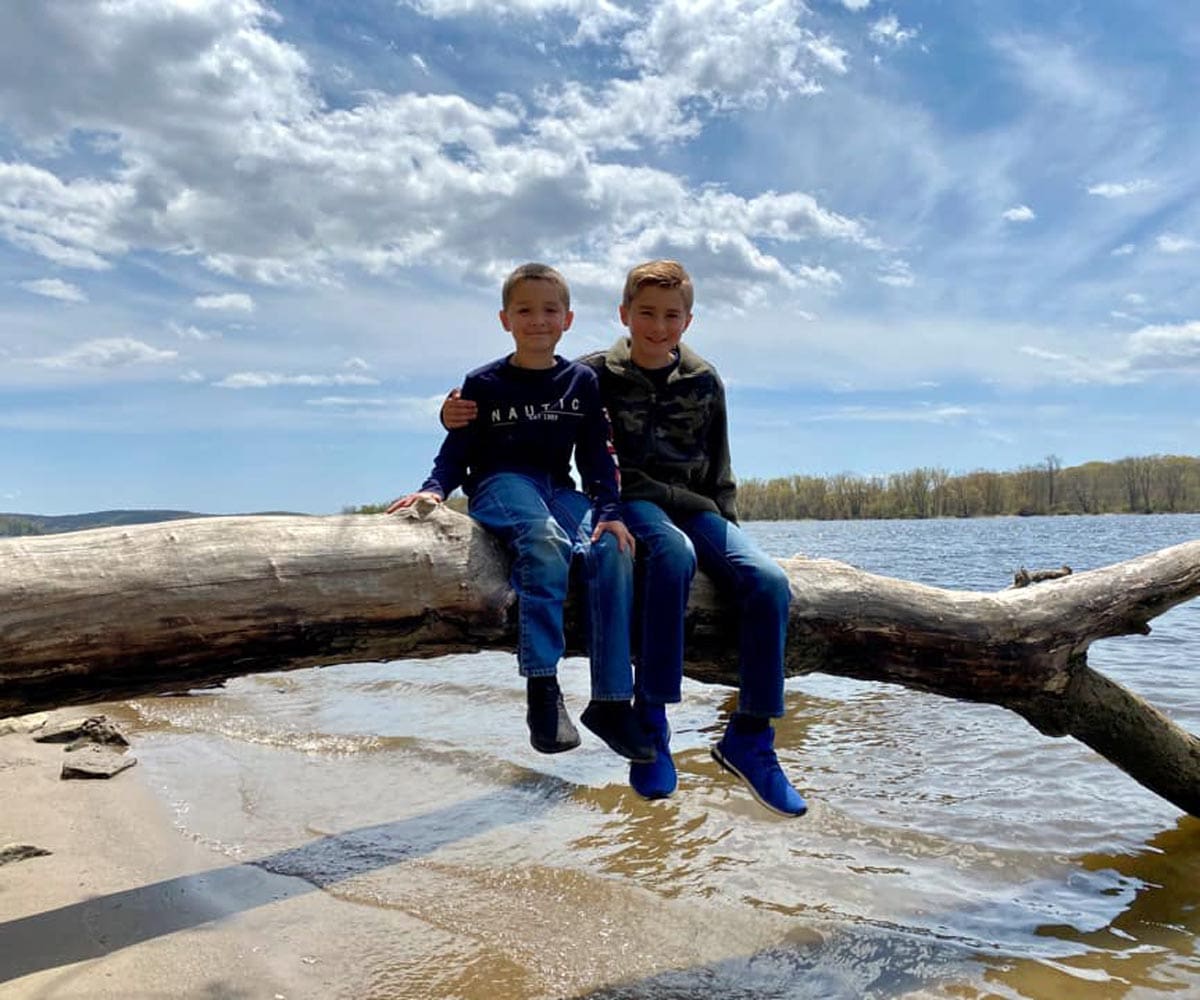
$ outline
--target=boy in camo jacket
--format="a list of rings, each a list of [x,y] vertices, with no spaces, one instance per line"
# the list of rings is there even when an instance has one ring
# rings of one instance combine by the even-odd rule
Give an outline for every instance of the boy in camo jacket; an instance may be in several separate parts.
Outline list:
[[[670,752],[666,705],[680,701],[685,614],[690,587],[697,565],[739,609],[739,705],[712,754],[721,765],[742,779],[759,803],[781,815],[802,816],[808,806],[779,767],[770,720],[783,714],[784,651],[791,590],[786,575],[737,524],[736,485],[731,469],[724,387],[714,367],[680,341],[692,319],[693,285],[685,269],[676,261],[658,260],[637,265],[627,275],[619,316],[629,332],[608,349],[579,359],[599,375],[601,398],[610,416],[621,473],[622,518],[638,542],[635,709],[658,752],[653,761],[630,764],[630,784],[647,799],[670,796],[678,781]],[[474,417],[474,405],[452,393],[442,410],[447,427],[461,426]]]

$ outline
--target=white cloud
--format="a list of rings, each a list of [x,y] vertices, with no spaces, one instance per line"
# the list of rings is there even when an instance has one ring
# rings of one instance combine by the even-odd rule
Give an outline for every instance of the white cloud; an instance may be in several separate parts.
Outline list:
[[[306,405],[322,407],[342,408],[349,407],[383,407],[388,405],[388,400],[380,397],[359,397],[337,396],[328,396],[305,400]]]
[[[99,271],[112,266],[107,258],[126,251],[129,245],[116,235],[120,220],[132,200],[132,191],[125,184],[80,179],[64,182],[47,170],[27,164],[4,162],[0,164],[0,234],[14,244],[62,266]]]
[[[608,0],[403,0],[411,7],[426,16],[436,18],[479,16],[494,18],[539,18],[551,14],[563,14],[576,19],[578,23],[577,40],[602,38],[611,29],[633,22],[636,17],[634,13]]]
[[[1036,219],[1036,213],[1028,206],[1023,204],[1009,209],[1002,213],[1004,219],[1011,222],[1027,222]]]
[[[1200,371],[1200,320],[1176,325],[1154,325],[1143,327],[1129,336],[1129,366],[1136,371],[1178,373],[1184,371]]]
[[[70,350],[58,355],[37,359],[37,363],[48,368],[61,369],[112,369],[144,364],[155,364],[173,361],[179,353],[172,350],[162,350],[132,338],[122,337],[118,338],[100,338],[85,342]]]
[[[310,374],[287,375],[268,372],[240,372],[229,375],[213,384],[221,388],[244,389],[270,388],[284,386],[304,386],[308,387],[329,386],[373,386],[379,384],[379,380],[368,376],[349,374],[316,375]]]
[[[81,303],[89,301],[86,295],[78,286],[59,279],[40,279],[22,282],[19,287],[34,294],[66,302]]]
[[[1109,359],[1088,358],[1026,345],[1019,348],[1020,353],[1053,364],[1056,375],[1073,382],[1117,385],[1142,382],[1152,377],[1200,373],[1200,320],[1180,324],[1144,326],[1128,335],[1120,352]]]
[[[1155,245],[1160,252],[1170,254],[1182,253],[1195,249],[1198,245],[1195,240],[1175,233],[1163,233],[1156,238]]]
[[[907,262],[900,260],[893,260],[884,265],[878,278],[880,283],[894,287],[903,288],[915,286],[915,279],[910,266]]]
[[[914,39],[918,33],[916,29],[902,28],[896,15],[890,14],[879,19],[871,25],[869,33],[870,39],[877,44],[899,47]]]
[[[1103,362],[1089,358],[1029,345],[1018,346],[1018,352],[1029,357],[1049,363],[1054,378],[1076,383],[1120,384],[1135,381],[1127,373],[1127,365],[1120,359]]]
[[[1127,256],[1133,254],[1136,249],[1135,245],[1131,243],[1125,243],[1111,251],[1111,256]]]
[[[215,294],[198,296],[193,299],[193,306],[205,310],[212,310],[246,312],[253,312],[255,307],[254,300],[250,295],[242,293],[230,293],[226,294]]]
[[[1153,183],[1146,179],[1140,179],[1124,183],[1100,183],[1087,187],[1087,193],[1109,199],[1116,199],[1153,189]]]
[[[707,117],[819,90],[819,74],[846,72],[846,51],[802,24],[808,12],[798,0],[666,1],[638,19],[622,7],[575,0],[531,0],[498,4],[448,0],[414,5],[429,16],[538,16],[553,12],[588,20],[597,9],[632,74],[595,87],[567,79],[554,92],[480,105],[456,94],[364,92],[355,106],[328,108],[317,98],[304,55],[266,33],[275,17],[257,0],[201,0],[169,8],[156,3],[93,3],[87,17],[67,16],[59,4],[36,5],[19,29],[0,19],[0,115],[26,140],[102,142],[119,167],[109,177],[63,180],[43,167],[0,164],[0,236],[66,266],[100,269],[131,250],[187,255],[222,275],[258,283],[337,286],[348,267],[379,274],[416,265],[489,279],[529,252],[529,219],[536,218],[539,252],[557,261],[595,260],[606,286],[640,248],[689,248],[700,273],[731,262],[737,274],[710,287],[711,301],[741,303],[770,287],[834,286],[842,279],[833,267],[776,256],[786,244],[844,242],[870,252],[880,249],[862,222],[842,216],[796,190],[745,197],[689,184],[664,169],[602,161],[608,154],[694,137]],[[198,296],[196,307],[245,311],[247,297]],[[71,74],[35,73],[38,67],[67,64]]]
[[[853,11],[860,11],[865,9],[870,6],[871,0],[840,0],[846,8]]]
[[[177,337],[182,340],[188,340],[202,342],[221,339],[222,335],[219,331],[206,330],[190,324],[185,325],[170,321],[167,328]]]
[[[908,423],[929,423],[938,424],[956,422],[973,415],[974,411],[967,407],[946,404],[938,406],[928,405],[919,405],[909,408],[850,406],[811,416],[808,420],[820,422],[852,421],[859,422]]]

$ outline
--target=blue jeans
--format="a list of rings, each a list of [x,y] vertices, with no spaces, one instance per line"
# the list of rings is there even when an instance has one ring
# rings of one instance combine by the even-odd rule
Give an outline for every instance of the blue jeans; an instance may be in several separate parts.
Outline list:
[[[705,512],[672,517],[650,501],[625,501],[622,516],[638,543],[635,644],[638,663],[637,689],[649,699],[666,703],[678,700],[683,658],[684,618],[691,581],[697,566],[711,578],[720,593],[737,606],[739,626],[739,712],[760,717],[778,717],[783,714],[784,652],[791,594],[788,578],[783,571],[741,528],[715,513]]]
[[[585,569],[587,636],[591,667],[591,697],[597,700],[627,700],[632,697],[632,673],[630,653],[630,622],[633,592],[633,561],[630,551],[620,552],[615,538],[607,532],[595,543],[590,542],[592,527],[591,501],[582,493],[553,485],[547,478],[500,472],[485,479],[473,489],[468,506],[470,516],[502,540],[512,558],[511,584],[518,597],[518,665],[521,676],[554,676],[564,651],[563,608],[568,592],[572,556],[583,556]]]

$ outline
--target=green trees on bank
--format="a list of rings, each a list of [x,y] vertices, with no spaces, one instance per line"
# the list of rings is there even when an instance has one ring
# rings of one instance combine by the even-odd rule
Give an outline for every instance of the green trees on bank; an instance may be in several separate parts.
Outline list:
[[[824,477],[798,475],[768,480],[749,479],[738,482],[739,515],[745,520],[858,519],[965,517],[1005,515],[1200,512],[1200,457],[1163,455],[1124,458],[1114,462],[1092,462],[1064,469],[1058,456],[1050,455],[1043,462],[1008,472],[981,470],[955,475],[942,468],[920,468],[884,476],[860,476],[848,473]]]

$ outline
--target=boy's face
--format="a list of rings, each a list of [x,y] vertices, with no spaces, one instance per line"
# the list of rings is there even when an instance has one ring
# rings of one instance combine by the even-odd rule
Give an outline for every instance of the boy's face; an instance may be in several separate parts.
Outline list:
[[[534,279],[520,281],[512,290],[508,306],[500,311],[499,317],[504,329],[511,332],[519,355],[551,356],[562,335],[570,327],[574,314],[564,306],[557,287],[551,281]]]
[[[693,317],[685,306],[682,292],[677,288],[669,288],[648,284],[639,289],[629,304],[620,307],[621,322],[629,329],[631,340],[631,352],[634,363],[645,368],[662,368],[673,362],[674,352]]]

